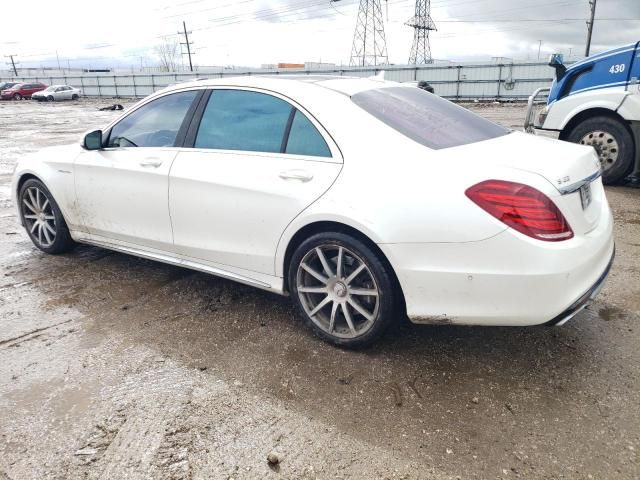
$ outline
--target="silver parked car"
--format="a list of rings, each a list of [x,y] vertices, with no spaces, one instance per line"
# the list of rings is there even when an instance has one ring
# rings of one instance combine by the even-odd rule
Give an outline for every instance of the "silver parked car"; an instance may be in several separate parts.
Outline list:
[[[45,101],[51,101],[74,100],[78,99],[82,93],[80,89],[66,85],[52,85],[44,90],[37,92],[32,95],[32,100]]]

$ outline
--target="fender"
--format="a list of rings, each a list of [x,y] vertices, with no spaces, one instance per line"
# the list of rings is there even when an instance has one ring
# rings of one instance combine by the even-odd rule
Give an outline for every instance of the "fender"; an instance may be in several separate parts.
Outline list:
[[[26,155],[18,160],[12,179],[12,196],[19,219],[18,184],[25,175],[31,175],[39,179],[51,193],[56,201],[70,229],[80,229],[80,224],[75,205],[75,194],[73,170],[73,162],[82,149],[78,144],[62,146],[48,147],[38,152]]]
[[[542,127],[545,130],[549,130],[562,131],[575,116],[584,111],[597,108],[605,109],[616,112],[631,93],[622,86],[620,87],[610,88],[595,92],[593,91],[587,91],[568,96],[558,101],[553,102],[547,108],[547,116]]]
[[[295,234],[307,226],[315,223],[324,222],[333,222],[342,224],[352,228],[358,231],[367,237],[376,244],[380,244],[381,240],[373,231],[364,225],[354,221],[350,218],[318,209],[318,210],[298,217],[287,226],[280,239],[276,250],[275,261],[275,276],[283,279],[286,274],[284,271],[285,255],[288,247]]]
[[[625,96],[617,112],[621,117],[628,121],[635,122],[640,122],[640,84],[629,86],[629,89],[634,88],[635,94],[633,90],[629,91],[629,95]]]

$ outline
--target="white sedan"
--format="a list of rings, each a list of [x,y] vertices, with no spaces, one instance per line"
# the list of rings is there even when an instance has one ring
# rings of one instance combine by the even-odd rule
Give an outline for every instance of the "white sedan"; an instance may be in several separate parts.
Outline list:
[[[298,77],[248,77],[200,81],[172,86],[139,102],[106,128],[89,132],[78,145],[48,148],[19,160],[13,179],[13,193],[21,221],[35,246],[47,253],[65,253],[78,241],[209,273],[292,297],[303,319],[321,337],[335,344],[354,347],[369,343],[405,315],[421,324],[514,325],[562,324],[587,305],[603,285],[614,256],[612,215],[602,185],[597,153],[591,148],[510,131],[445,100],[416,88],[377,79],[302,76]]]
[[[41,91],[35,93],[30,97],[34,100],[43,101],[52,101],[77,100],[81,95],[81,90],[72,86],[64,85],[52,85]]]

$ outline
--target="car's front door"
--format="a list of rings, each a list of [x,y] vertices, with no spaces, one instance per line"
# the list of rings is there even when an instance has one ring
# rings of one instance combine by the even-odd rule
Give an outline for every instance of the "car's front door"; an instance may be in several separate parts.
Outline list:
[[[339,174],[342,164],[340,152],[317,122],[281,97],[251,90],[215,89],[210,95],[198,126],[196,117],[187,136],[195,148],[182,150],[175,161],[170,174],[169,199],[176,251],[186,256],[222,267],[228,266],[270,275],[274,275],[274,258],[279,239],[286,227],[297,215],[326,191]]]
[[[100,150],[83,152],[76,160],[74,168],[77,205],[83,223],[88,233],[108,239],[112,239],[159,250],[170,250],[173,243],[167,200],[169,171],[183,139],[185,130],[202,90],[190,90],[162,96],[144,104],[120,120],[106,134],[105,147]]]

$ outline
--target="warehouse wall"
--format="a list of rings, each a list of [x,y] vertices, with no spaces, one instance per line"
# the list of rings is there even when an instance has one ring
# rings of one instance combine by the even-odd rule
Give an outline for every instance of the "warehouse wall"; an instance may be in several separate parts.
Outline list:
[[[384,70],[386,79],[402,82],[428,81],[434,88],[436,93],[447,98],[459,100],[524,100],[537,88],[550,86],[553,76],[553,69],[542,63],[516,63],[514,64],[461,64],[420,66],[394,65],[372,68],[338,67],[327,69],[316,69],[310,70],[298,69],[205,71],[150,74],[146,73],[81,73],[50,75],[37,75],[25,77],[0,77],[0,81],[41,81],[47,84],[68,84],[82,89],[86,96],[119,97],[143,97],[169,85],[199,78],[220,78],[228,76],[274,74],[319,74],[368,77]]]

